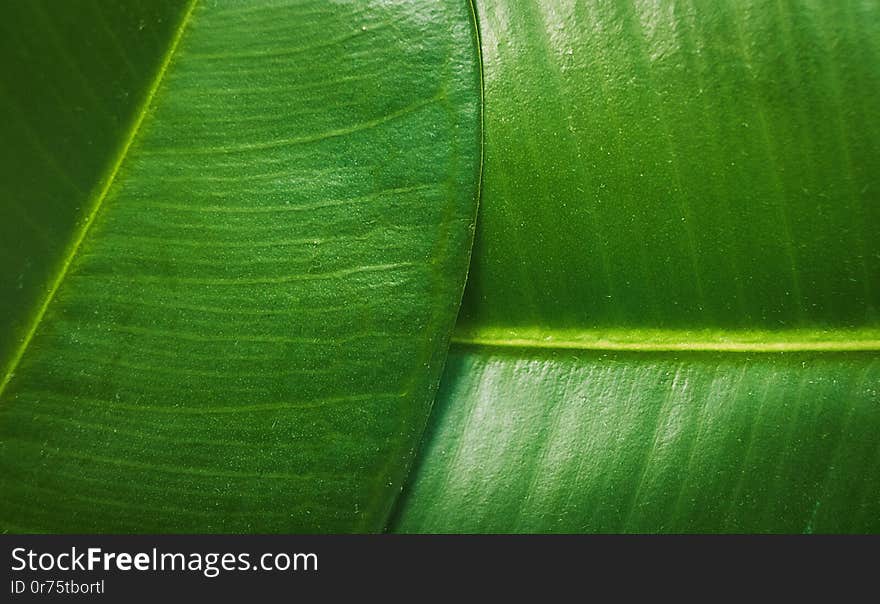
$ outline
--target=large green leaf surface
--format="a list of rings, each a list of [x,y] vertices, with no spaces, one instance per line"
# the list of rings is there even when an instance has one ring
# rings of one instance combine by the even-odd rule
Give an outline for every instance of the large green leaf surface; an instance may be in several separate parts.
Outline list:
[[[22,133],[18,140],[60,153],[85,152],[90,168],[75,172],[77,190],[67,194],[51,169],[53,156],[4,195],[4,207],[31,206],[29,221],[51,226],[52,250],[67,250],[43,263],[60,267],[44,295],[28,298],[30,328],[15,348],[0,390],[0,520],[8,531],[231,532],[364,531],[381,530],[419,441],[435,391],[464,280],[475,216],[480,157],[480,74],[473,16],[467,3],[319,2],[240,2],[205,0],[167,11],[174,22],[164,45],[158,28],[155,61],[130,59],[134,81],[148,81],[142,111],[133,113],[116,150],[115,131],[95,134],[93,150]],[[111,37],[82,41],[74,32],[98,20],[124,19],[102,2],[81,11],[54,4],[71,30],[41,38],[64,57],[83,53],[99,64]],[[44,115],[77,98],[65,95],[69,85],[102,89],[112,77],[97,69],[73,73],[69,61],[31,66],[42,78],[58,77],[55,100],[41,100]],[[18,85],[13,74],[27,72],[28,54],[4,55],[3,91]],[[83,219],[75,228],[52,208],[81,205],[89,178],[95,179]],[[88,137],[103,118],[83,104],[91,119],[71,126]],[[23,255],[12,253],[5,270],[18,270]],[[41,189],[38,177],[45,170],[52,181]],[[95,168],[106,157],[103,180]]]
[[[485,90],[485,158],[481,207],[472,268],[450,359],[428,435],[393,525],[399,531],[675,531],[880,531],[880,329],[880,175],[880,7],[877,3],[740,0],[647,2],[481,0],[476,3],[482,42]]]
[[[0,526],[12,531],[365,531],[382,529],[409,467],[434,395],[464,278],[480,173],[480,77],[474,22],[468,3],[267,1],[20,3],[4,8],[0,100],[4,109],[0,244],[8,277],[0,283],[0,493]],[[606,531],[880,531],[880,239],[880,150],[880,9],[871,2],[478,0],[485,104],[483,199],[468,287],[434,413],[390,528],[409,532]]]

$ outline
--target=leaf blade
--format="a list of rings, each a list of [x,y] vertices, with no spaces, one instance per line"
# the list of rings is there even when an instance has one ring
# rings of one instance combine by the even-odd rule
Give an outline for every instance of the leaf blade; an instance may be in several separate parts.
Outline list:
[[[516,3],[503,0],[477,2],[484,58],[486,159],[480,216],[468,286],[429,436],[398,510],[394,530],[428,532],[876,531],[880,505],[874,494],[880,461],[870,435],[877,430],[878,274],[878,201],[874,178],[879,166],[880,115],[870,101],[880,93],[880,13],[863,3],[645,2]],[[700,416],[720,426],[712,440],[692,446]],[[738,376],[766,405],[722,386]],[[699,395],[691,400],[665,373],[696,383]],[[756,448],[746,444],[752,433],[760,435]],[[695,467],[689,464],[688,450],[697,451]],[[771,482],[763,489],[754,469]]]
[[[475,211],[479,145],[478,67],[471,18],[463,6],[408,7],[381,2],[312,7],[298,2],[197,4],[156,96],[94,222],[2,398],[3,520],[17,526],[60,532],[306,532],[374,531],[382,528],[430,408],[464,278]]]
[[[0,189],[8,219],[0,223],[0,250],[8,267],[8,277],[0,283],[0,362],[6,376],[35,318],[33,312],[58,273],[60,259],[70,252],[70,234],[85,220],[102,183],[107,182],[107,165],[124,142],[130,124],[144,98],[185,3],[175,0],[125,7],[104,0],[63,6],[48,6],[45,2],[17,3],[5,7],[0,30],[0,50],[4,59],[4,76],[0,84],[0,107],[7,117],[0,126],[2,160],[0,164]]]
[[[402,500],[393,529],[400,532],[491,532],[634,533],[877,532],[880,506],[876,468],[880,454],[877,442],[880,366],[875,353],[773,353],[736,355],[706,352],[674,353],[579,352],[458,346],[453,348],[425,445]]]
[[[876,7],[854,2],[770,6],[761,2],[668,3],[542,2],[521,6],[502,0],[477,2],[484,52],[486,154],[482,205],[471,274],[460,321],[462,329],[620,330],[625,329],[746,330],[877,326],[880,275],[874,226],[880,221],[874,177],[880,168],[876,147],[880,118],[871,101],[880,91],[880,19]]]

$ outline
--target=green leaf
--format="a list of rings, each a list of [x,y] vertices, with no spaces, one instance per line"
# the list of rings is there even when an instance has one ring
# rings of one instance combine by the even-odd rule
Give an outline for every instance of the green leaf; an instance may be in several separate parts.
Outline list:
[[[105,0],[79,0],[75,3],[36,0],[5,3],[0,20],[0,55],[3,59],[0,92],[0,193],[4,220],[0,221],[0,252],[4,275],[0,285],[0,367],[4,367],[31,327],[35,308],[59,270],[59,259],[65,255],[77,222],[87,219],[90,198],[96,195],[115,155],[124,143],[134,117],[144,98],[186,4],[178,0],[156,0],[144,3],[116,3]]]
[[[565,330],[674,329],[770,329],[859,327],[880,322],[880,258],[878,189],[880,118],[875,102],[880,92],[880,8],[874,2],[778,2],[727,0],[708,2],[533,2],[522,5],[504,0],[477,2],[482,36],[486,108],[483,201],[461,328],[469,331],[491,327]]]
[[[485,81],[485,161],[482,202],[472,268],[452,355],[423,452],[394,526],[402,531],[880,531],[880,316],[880,180],[880,5],[860,2],[777,2],[726,0],[715,2],[580,2],[481,0],[477,2]]]
[[[880,362],[875,353],[651,353],[556,352],[461,347],[451,354],[424,449],[395,527],[402,532],[815,532],[875,532],[880,530],[880,448],[876,437],[880,429]]]
[[[175,22],[144,21],[156,40],[122,45],[115,56],[134,71],[124,89],[145,94],[139,112],[113,95],[117,67],[101,63],[124,31],[115,25],[139,20],[126,3],[100,2],[86,10],[52,4],[58,15],[40,20],[21,6],[13,23],[26,22],[41,34],[20,53],[4,53],[3,92],[49,77],[52,98],[40,99],[40,116],[90,114],[70,126],[81,137],[27,131],[25,94],[4,94],[4,103],[17,106],[17,139],[34,147],[18,160],[25,172],[4,197],[4,207],[26,207],[28,220],[54,241],[39,259],[40,267],[58,267],[39,296],[33,285],[11,304],[32,319],[11,353],[0,391],[0,522],[8,531],[229,532],[366,531],[381,530],[411,460],[431,405],[464,281],[475,214],[480,155],[479,67],[473,18],[466,3],[401,4],[390,2],[202,1],[164,13]],[[37,247],[10,250],[3,262],[8,272],[25,271]],[[61,181],[69,177],[78,190],[63,194]],[[49,167],[54,171],[48,184],[36,178]],[[2,327],[15,334],[16,317]],[[107,115],[91,112],[107,104]]]

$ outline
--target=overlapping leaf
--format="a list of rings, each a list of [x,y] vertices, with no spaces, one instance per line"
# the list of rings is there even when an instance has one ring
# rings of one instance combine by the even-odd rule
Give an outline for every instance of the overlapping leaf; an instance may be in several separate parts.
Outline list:
[[[480,150],[479,62],[472,14],[465,3],[402,4],[387,2],[197,2],[188,3],[174,27],[141,111],[135,112],[117,155],[105,153],[116,131],[49,148],[44,162],[25,174],[4,204],[30,206],[30,217],[55,225],[52,206],[82,202],[31,182],[31,174],[53,166],[61,179],[94,177],[71,154],[87,155],[91,167],[109,155],[109,175],[97,183],[83,224],[70,235],[73,245],[51,265],[61,265],[46,295],[31,298],[32,326],[15,348],[0,398],[0,517],[5,528],[18,531],[214,532],[374,531],[381,529],[413,455],[432,402],[464,280],[475,214]],[[100,86],[115,76],[115,65],[102,65],[103,47],[121,33],[113,25],[130,17],[127,3],[102,2],[88,11],[54,5],[61,18],[86,27],[98,18],[107,23],[94,42],[51,32],[32,49],[46,54],[30,75],[36,81],[61,73],[52,107],[77,100],[64,94],[69,86]],[[135,54],[163,46],[151,41],[134,53],[119,39],[119,56],[134,71],[145,67]],[[26,54],[13,54],[13,73],[27,73]],[[154,18],[139,24],[159,36],[167,27]],[[18,8],[22,20],[36,19],[37,5]],[[85,136],[104,119],[99,115],[80,124]],[[7,258],[8,271],[27,270],[14,253]],[[94,106],[115,105],[117,98],[98,94]],[[22,116],[29,107],[10,97]]]
[[[880,172],[880,13],[876,4],[853,2],[673,1],[516,2],[477,1],[482,40],[485,88],[485,167],[480,219],[466,298],[432,426],[395,527],[405,531],[825,531],[880,531],[880,376],[878,372],[880,288],[880,191],[876,177]]]

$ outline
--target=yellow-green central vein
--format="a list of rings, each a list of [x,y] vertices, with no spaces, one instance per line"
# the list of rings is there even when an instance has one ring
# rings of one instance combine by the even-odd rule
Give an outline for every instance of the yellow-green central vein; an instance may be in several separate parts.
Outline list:
[[[145,117],[163,80],[182,38],[198,0],[190,0],[177,28],[167,51],[141,105],[136,112],[131,128],[122,143],[116,156],[101,183],[87,203],[87,207],[91,208],[68,248],[43,300],[32,319],[25,335],[12,357],[0,383],[0,398],[13,377],[37,330],[47,310],[64,280],[84,240],[95,220],[120,169],[126,158],[131,147],[139,132]]]
[[[544,332],[492,329],[460,332],[453,335],[451,343],[456,345],[501,348],[609,352],[709,352],[742,353],[821,352],[880,352],[880,335],[874,330],[806,331],[776,332],[720,331],[704,332],[649,330],[589,330],[581,332]]]

